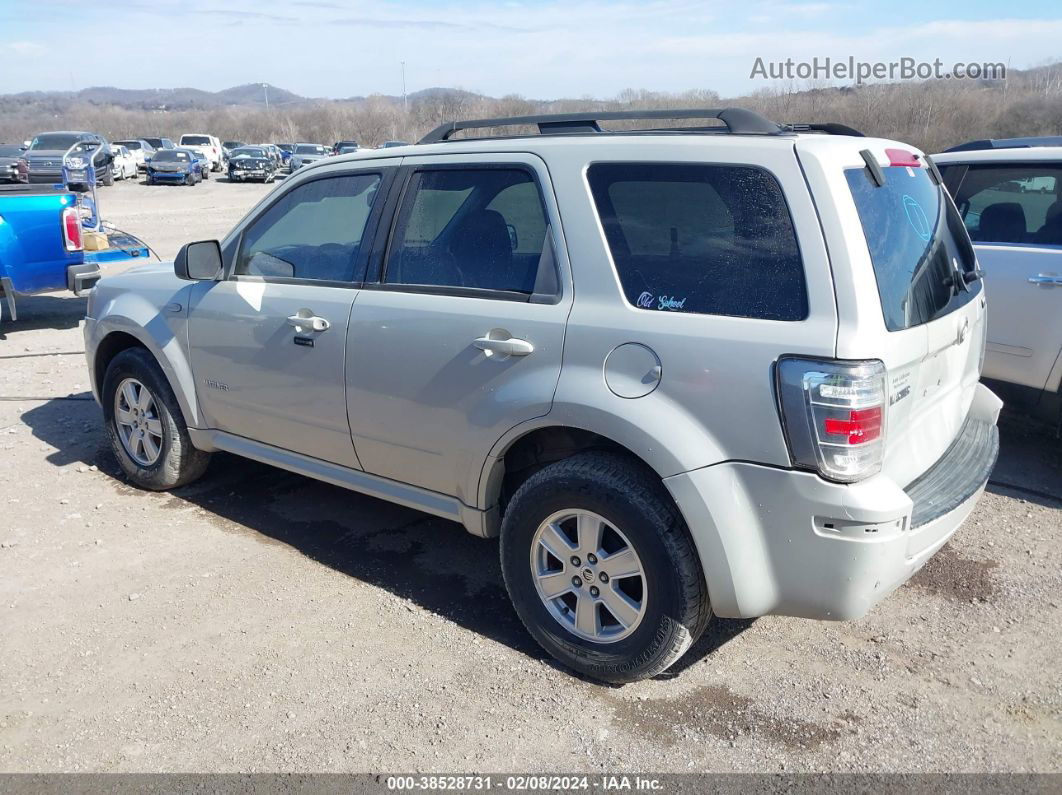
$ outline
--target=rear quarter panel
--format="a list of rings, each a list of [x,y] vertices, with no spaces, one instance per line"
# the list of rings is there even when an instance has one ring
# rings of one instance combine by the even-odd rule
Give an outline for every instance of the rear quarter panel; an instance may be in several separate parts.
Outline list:
[[[653,144],[649,141],[616,142],[606,148],[573,147],[546,154],[557,195],[573,273],[575,299],[566,334],[563,370],[549,419],[593,431],[622,444],[641,457],[663,477],[736,458],[785,467],[790,461],[776,406],[773,385],[773,365],[781,354],[832,356],[836,334],[836,314],[830,267],[816,211],[790,141],[731,137],[674,136]],[[788,205],[804,265],[809,307],[808,317],[798,322],[639,309],[625,300],[585,174],[594,162],[651,162],[746,165],[766,170],[778,181]],[[662,363],[660,383],[649,395],[632,399],[616,396],[604,382],[604,361],[617,346],[636,342],[654,351]]]

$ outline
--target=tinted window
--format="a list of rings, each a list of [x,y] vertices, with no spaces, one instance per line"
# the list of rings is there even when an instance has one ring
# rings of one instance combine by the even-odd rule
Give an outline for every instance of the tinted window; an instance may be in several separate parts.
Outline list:
[[[116,145],[121,145],[132,151],[141,149],[142,144],[138,141],[132,140],[134,141],[118,141],[113,143]]]
[[[231,159],[237,159],[243,157],[263,158],[267,157],[266,153],[263,149],[246,147],[233,150],[231,154]]]
[[[305,183],[289,191],[251,225],[244,234],[235,272],[239,274],[337,281],[353,281],[362,237],[380,182],[380,174],[362,174],[328,178]]]
[[[151,160],[152,163],[177,162],[187,162],[189,159],[187,152],[172,150],[160,150]]]
[[[421,171],[414,174],[405,192],[386,269],[386,281],[393,284],[426,285],[496,290],[530,294],[535,292],[540,260],[551,253],[546,232],[548,223],[537,185],[529,172],[516,168]]]
[[[1062,245],[1062,166],[1043,164],[1020,164],[1009,166],[970,165],[955,194],[955,200],[971,238],[976,242],[1052,245]]]
[[[16,145],[0,145],[0,157],[21,157],[23,153],[22,149]]]
[[[807,298],[802,263],[789,212],[778,184],[769,173],[754,167],[687,164],[613,164],[592,165],[587,174],[600,219],[627,301],[642,309],[700,313],[779,320],[800,320],[807,316]]]
[[[327,154],[328,150],[324,147],[319,145],[298,145],[295,150],[295,154]]]
[[[975,263],[972,246],[955,209],[940,187],[934,183],[926,169],[892,166],[884,169],[885,185],[877,187],[866,168],[847,169],[845,174],[854,199],[871,258],[886,326],[890,330],[900,330],[931,321],[956,309],[980,291],[980,282],[975,282],[969,291],[958,288],[956,274],[973,271]]]
[[[186,135],[181,137],[181,145],[209,145],[211,142],[209,136],[199,135]]]

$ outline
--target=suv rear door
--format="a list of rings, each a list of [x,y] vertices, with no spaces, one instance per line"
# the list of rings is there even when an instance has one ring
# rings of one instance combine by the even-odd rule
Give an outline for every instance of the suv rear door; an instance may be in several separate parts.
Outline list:
[[[473,506],[475,481],[490,449],[505,432],[522,422],[548,413],[559,376],[565,325],[572,299],[548,174],[541,160],[529,154],[405,157],[397,189],[401,194],[389,240],[383,228],[377,240],[378,260],[352,312],[346,366],[349,421],[359,458],[365,471],[460,498]]]
[[[982,281],[961,278],[976,267],[971,243],[946,192],[905,144],[855,139],[803,137],[796,147],[819,206],[830,251],[840,320],[836,355],[842,359],[881,359],[888,369],[889,391],[883,471],[904,486],[923,473],[945,453],[965,423],[978,381],[985,330],[985,301]],[[860,151],[865,150],[879,164],[885,183],[878,185]]]

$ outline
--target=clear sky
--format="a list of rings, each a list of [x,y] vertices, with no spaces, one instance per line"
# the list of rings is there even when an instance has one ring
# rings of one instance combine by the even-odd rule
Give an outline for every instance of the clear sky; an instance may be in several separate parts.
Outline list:
[[[408,91],[434,86],[458,87],[497,96],[514,93],[533,98],[613,96],[624,88],[676,91],[705,87],[731,96],[770,85],[748,77],[756,58],[810,60],[813,56],[881,61],[940,58],[948,68],[955,61],[998,61],[1022,68],[1062,58],[1062,3],[1057,0],[944,0],[925,2],[783,2],[776,0],[697,2],[690,0],[510,0],[506,2],[455,0],[0,0],[0,94],[29,90],[71,90],[99,84],[135,88],[191,86],[211,90],[262,80],[306,96],[331,97],[402,92],[400,63],[405,60]]]

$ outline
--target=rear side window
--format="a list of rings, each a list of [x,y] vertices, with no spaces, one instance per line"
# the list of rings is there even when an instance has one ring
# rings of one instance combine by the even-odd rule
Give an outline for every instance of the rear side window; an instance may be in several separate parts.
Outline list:
[[[788,321],[804,320],[808,312],[805,277],[791,217],[778,182],[768,172],[752,166],[631,163],[601,163],[590,166],[587,178],[626,299],[634,306],[647,310],[685,312]]]
[[[418,170],[410,179],[398,217],[386,269],[385,282],[391,284],[450,287],[524,294],[553,291],[539,283],[539,275],[552,268],[546,212],[535,180],[529,171],[516,168]]]
[[[1062,245],[1062,166],[1032,163],[1003,166],[970,165],[955,192],[955,202],[971,237],[975,242],[1057,246]]]
[[[846,169],[845,175],[855,202],[871,258],[886,328],[891,331],[902,330],[935,320],[966,304],[981,288],[980,280],[970,284],[968,290],[960,287],[961,275],[975,269],[975,259],[970,240],[954,207],[940,186],[933,182],[927,169],[892,166],[883,169],[886,184],[877,186],[866,167]]]

